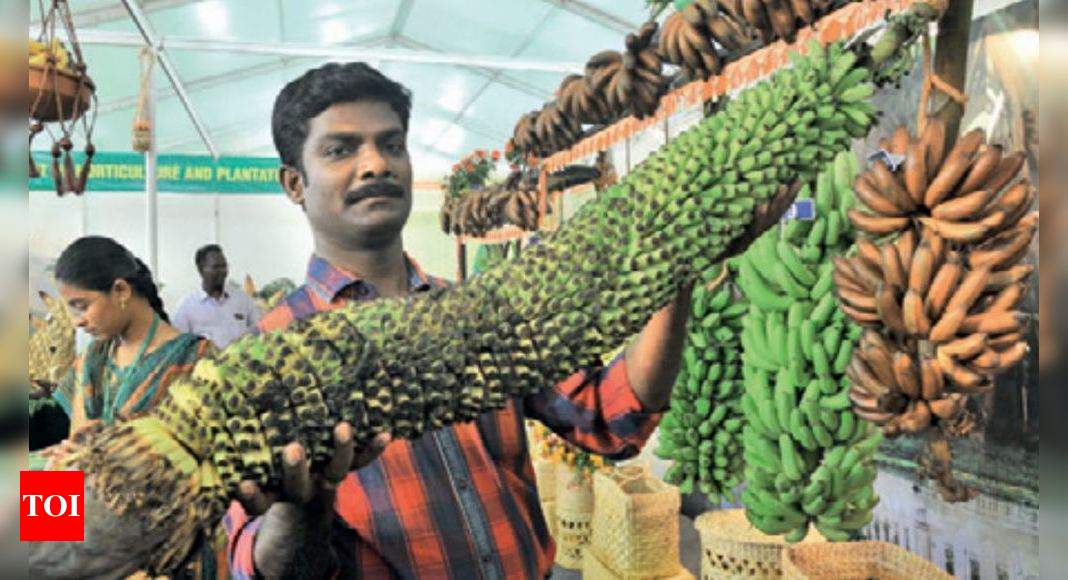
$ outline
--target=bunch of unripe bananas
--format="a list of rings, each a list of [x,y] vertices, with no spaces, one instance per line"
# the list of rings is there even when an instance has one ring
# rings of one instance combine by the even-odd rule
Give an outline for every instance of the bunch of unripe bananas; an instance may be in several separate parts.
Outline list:
[[[806,184],[797,199],[810,199],[816,213],[813,220],[795,220],[766,233],[738,260],[741,288],[752,302],[742,333],[745,392],[741,404],[746,424],[741,436],[744,444],[747,486],[742,496],[749,522],[767,534],[784,534],[789,542],[804,540],[813,524],[824,538],[834,541],[846,540],[871,521],[872,509],[878,500],[871,486],[877,473],[872,458],[882,436],[877,428],[859,419],[851,407],[849,379],[845,372],[862,329],[850,322],[834,299],[832,259],[847,252],[853,239],[853,230],[844,216],[854,201],[850,190],[857,166],[851,153],[842,151],[819,175],[812,187]]]
[[[856,197],[866,209],[854,208],[849,215],[856,227],[874,238],[857,242],[855,255],[835,262],[835,284],[842,309],[857,323],[868,327],[848,369],[853,382],[851,399],[857,414],[881,426],[886,435],[919,434],[933,428],[950,437],[964,436],[976,426],[976,418],[967,408],[967,397],[991,392],[994,376],[1019,363],[1031,351],[1024,337],[1030,316],[1020,310],[1034,266],[1023,263],[1038,229],[1038,211],[1031,211],[1037,194],[1026,178],[1017,178],[1024,163],[1023,153],[1004,154],[999,146],[987,143],[979,128],[963,135],[952,148],[948,147],[945,126],[933,118],[916,138],[903,126],[880,144],[887,153],[855,180]],[[972,494],[955,484],[939,486],[945,498],[955,501],[970,498]]]
[[[744,423],[739,402],[743,393],[741,347],[742,318],[748,309],[748,303],[730,280],[726,280],[719,288],[710,291],[701,285],[694,290],[682,365],[672,392],[670,408],[660,424],[659,444],[656,453],[659,457],[674,461],[663,477],[665,481],[678,486],[684,495],[698,490],[715,505],[724,500],[735,502],[734,490],[743,479],[743,465],[741,434]]]

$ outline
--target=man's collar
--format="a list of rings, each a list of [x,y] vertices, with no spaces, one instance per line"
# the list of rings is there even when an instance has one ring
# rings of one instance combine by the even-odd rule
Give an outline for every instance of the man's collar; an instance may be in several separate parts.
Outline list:
[[[206,301],[210,298],[213,298],[202,286],[197,289],[197,296],[200,301]],[[226,289],[224,285],[222,296],[223,299],[227,299],[230,297],[230,293]]]
[[[343,290],[357,283],[363,283],[362,277],[329,262],[324,258],[313,254],[309,262],[306,275],[306,284],[328,301],[333,301]],[[431,282],[421,268],[406,252],[404,257],[409,277],[410,290],[415,293],[431,289]]]

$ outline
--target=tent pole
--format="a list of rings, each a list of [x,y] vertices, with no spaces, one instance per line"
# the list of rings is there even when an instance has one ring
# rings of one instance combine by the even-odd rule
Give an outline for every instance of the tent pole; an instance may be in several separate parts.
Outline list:
[[[157,178],[157,146],[156,131],[152,130],[151,135],[150,146],[145,155],[146,201],[146,244],[148,265],[156,282],[160,281],[160,274],[158,264],[158,201]],[[154,129],[156,124],[155,114],[154,79],[154,70],[148,74],[148,85],[147,114],[149,123]]]

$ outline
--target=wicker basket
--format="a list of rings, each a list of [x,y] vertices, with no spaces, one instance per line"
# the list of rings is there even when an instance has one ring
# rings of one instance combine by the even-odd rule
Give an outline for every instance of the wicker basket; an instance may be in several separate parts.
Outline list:
[[[944,580],[953,578],[933,563],[896,545],[879,541],[861,541],[857,542],[827,543],[793,546],[784,551],[782,564],[785,578],[795,580],[809,579],[830,580]]]
[[[536,484],[539,497],[542,502],[555,500],[556,494],[557,477],[556,475],[558,464],[544,459],[538,459],[533,462]]]
[[[550,536],[555,540],[557,537],[557,518],[556,514],[555,501],[541,501],[541,508]]]
[[[787,544],[783,536],[773,536],[767,535],[753,527],[745,517],[744,509],[729,509],[709,512],[698,517],[695,524],[701,538],[701,580],[728,578],[780,578],[782,574],[782,551]],[[802,544],[825,542],[813,527]]]
[[[693,580],[694,575],[680,565],[668,576],[651,576],[647,575],[635,576],[630,576],[617,574],[602,562],[593,551],[587,550],[584,554],[582,573],[582,580]]]
[[[570,469],[563,468],[557,470],[557,497],[555,501],[556,519],[556,539],[557,543],[556,562],[560,567],[577,570],[582,568],[583,552],[589,542],[594,501],[590,479],[579,477]]]
[[[671,575],[679,568],[679,540],[678,519],[680,500],[678,489],[661,481],[639,467],[625,467],[596,473],[593,482],[595,502],[590,548],[601,562],[621,577],[632,578],[652,578]]]

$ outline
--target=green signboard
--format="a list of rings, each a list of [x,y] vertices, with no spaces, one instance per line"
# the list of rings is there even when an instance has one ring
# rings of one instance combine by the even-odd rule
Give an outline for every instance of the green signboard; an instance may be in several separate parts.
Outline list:
[[[162,193],[214,193],[281,194],[282,190],[277,179],[279,164],[278,158],[262,157],[224,157],[216,161],[209,156],[185,155],[159,155],[157,159],[157,189]],[[94,156],[87,191],[124,192],[139,192],[145,190],[145,162],[142,154],[124,152],[99,152]],[[42,177],[29,180],[29,190],[55,191],[52,176],[52,158],[49,152],[34,151],[33,156]],[[79,167],[85,155],[78,153],[73,158]]]

